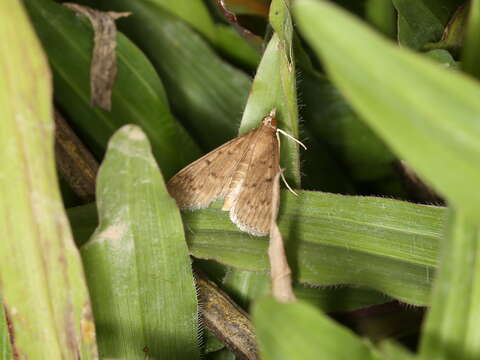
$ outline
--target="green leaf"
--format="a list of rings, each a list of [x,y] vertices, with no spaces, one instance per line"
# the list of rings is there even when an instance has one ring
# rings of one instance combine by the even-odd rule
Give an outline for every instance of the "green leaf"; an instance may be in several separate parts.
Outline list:
[[[205,3],[201,0],[181,0],[177,1],[165,0],[145,0],[163,7],[184,21],[201,34],[213,45],[223,53],[234,60],[249,67],[254,68],[257,66],[260,59],[259,53],[251,46],[247,40],[243,37],[231,26],[214,22]]]
[[[285,237],[289,262],[298,281],[312,285],[354,284],[367,286],[411,304],[424,305],[429,304],[429,292],[436,264],[438,243],[443,231],[444,208],[419,205],[382,198],[345,196],[304,191],[299,192],[299,197],[283,191],[279,216],[280,230]],[[183,213],[183,220],[187,230],[186,234],[191,254],[199,258],[212,259],[230,266],[251,271],[269,271],[269,266],[267,254],[268,239],[253,237],[239,231],[221,208],[221,202],[217,202],[207,209]],[[71,216],[72,227],[81,234],[88,231]],[[90,232],[95,225],[94,209],[90,208]],[[77,241],[82,241],[81,237],[76,237]]]
[[[260,61],[261,57],[258,51],[243,37],[233,27],[222,24],[216,24],[216,31],[217,36],[216,47],[233,60],[248,67],[250,69],[256,69]]]
[[[199,358],[196,294],[191,267],[179,212],[174,201],[168,194],[161,175],[152,155],[149,143],[143,132],[137,126],[127,125],[119,130],[111,139],[105,159],[101,166],[97,180],[97,197],[99,212],[99,224],[93,236],[81,249],[91,295],[98,334],[98,342],[101,356],[144,360],[146,352],[151,358],[190,359]]]
[[[25,3],[40,38],[45,48],[54,73],[55,99],[89,146],[100,159],[103,155],[109,138],[115,130],[125,124],[132,123],[141,126],[151,140],[155,155],[165,176],[170,176],[201,155],[200,150],[190,137],[173,117],[170,111],[163,86],[152,66],[141,52],[121,33],[117,33],[117,58],[118,72],[112,94],[112,112],[90,106],[90,87],[89,83],[91,55],[93,46],[93,32],[88,21],[70,10],[50,0],[29,0]],[[93,122],[96,130],[91,131]]]
[[[211,16],[205,4],[202,0],[178,0],[174,1],[168,0],[145,0],[150,2],[153,4],[162,6],[177,16],[195,29],[212,42],[215,43],[217,35],[215,25]]]
[[[217,56],[204,40],[183,22],[159,6],[155,6],[148,0],[135,1],[123,0],[109,0],[104,2],[104,7],[121,11],[130,11],[135,15],[122,20],[120,27],[150,58],[164,82],[168,96],[174,110],[185,121],[186,125],[205,150],[212,149],[236,136],[240,117],[243,110],[251,83],[247,75],[223,61]]]
[[[53,125],[51,77],[46,59],[20,2],[13,0],[0,1],[0,119],[0,227],[2,234],[0,245],[0,280],[3,304],[15,337],[15,352],[19,359],[97,359],[94,327],[91,317],[89,298],[79,254],[72,237],[61,200],[55,171],[53,141]]]
[[[294,285],[294,292],[297,298],[313,305],[325,312],[331,312],[348,311],[375,304],[380,304],[389,300],[384,295],[366,288],[356,287],[311,287],[296,283]],[[244,309],[248,309],[253,301],[271,293],[271,279],[269,273],[261,272],[244,271],[236,269],[230,269],[227,273],[222,283],[222,288],[226,290],[235,300],[237,304],[241,305]]]
[[[392,0],[367,0],[365,6],[365,16],[369,23],[370,23],[381,32],[385,35],[391,38],[395,38],[397,31],[397,15],[395,9],[393,5]]]
[[[344,194],[354,194],[355,190],[350,180],[347,176],[345,171],[332,155],[330,149],[321,141],[317,138],[313,136],[313,132],[308,128],[304,128],[300,130],[302,135],[301,139],[307,148],[307,151],[303,152],[301,160],[302,168],[301,174],[302,176],[302,188],[306,190],[318,190],[328,192]],[[305,119],[310,116],[305,112],[302,117]],[[314,109],[310,109],[309,114],[313,114]]]
[[[408,303],[428,305],[428,295],[436,261],[437,242],[442,230],[442,209],[415,205],[386,199],[347,197],[309,192],[301,192],[298,197],[284,192],[281,201],[282,207],[279,217],[280,230],[285,237],[289,262],[299,282],[317,285],[350,284],[366,285]],[[218,202],[214,208],[184,214],[184,221],[192,232],[186,233],[191,253],[196,257],[215,260],[230,266],[252,271],[268,271],[269,267],[267,256],[268,240],[253,238],[235,230],[234,226],[220,210]],[[342,263],[342,270],[337,268]]]
[[[380,348],[382,355],[385,360],[412,360],[417,358],[405,348],[391,341],[385,341],[380,344]]]
[[[463,1],[461,0],[447,0],[443,1],[433,0],[392,0],[398,12],[398,38],[400,44],[415,49],[420,49],[427,43],[439,41],[446,25],[451,16],[457,8]]]
[[[262,119],[275,107],[280,128],[296,138],[298,138],[298,116],[296,98],[295,72],[288,67],[285,51],[284,52],[279,38],[275,33],[269,43],[264,53],[256,74],[243,116],[240,128],[240,135],[260,125]],[[300,176],[299,153],[298,144],[280,134],[281,138],[281,167],[286,169],[284,174],[292,187],[300,187]]]
[[[425,56],[430,58],[436,61],[442,65],[446,68],[456,69],[459,67],[458,66],[453,57],[450,53],[449,51],[442,49],[434,49],[436,50],[432,50],[425,53]]]
[[[395,158],[391,151],[379,137],[369,128],[353,110],[339,90],[324,76],[308,71],[300,84],[300,90],[302,94],[302,100],[305,105],[304,117],[306,126],[314,136],[326,144],[336,159],[348,169],[348,175],[358,181],[375,181],[383,178],[392,172],[392,164]],[[322,155],[314,154],[316,158]],[[353,193],[351,185],[349,191]],[[342,179],[337,174],[337,179]],[[337,169],[336,174],[341,170]]]
[[[469,7],[468,25],[464,42],[464,47],[462,57],[462,69],[476,78],[480,80],[480,66],[478,65],[480,60],[480,47],[478,34],[480,33],[480,0],[472,0]]]
[[[377,35],[355,18],[330,3],[321,1],[299,0],[295,6],[297,18],[300,28],[313,48],[322,58],[330,76],[345,96],[368,124],[385,140],[400,157],[405,159],[420,176],[431,184],[452,203],[475,212],[480,211],[480,194],[477,190],[480,179],[478,160],[480,153],[480,127],[478,123],[480,88],[477,83],[457,72],[449,71],[408,50],[399,48]],[[338,26],[344,30],[338,32]]]
[[[257,338],[262,359],[289,360],[343,359],[347,360],[366,359],[380,359],[369,346],[350,331],[337,324],[311,306],[300,301],[289,304],[282,304],[270,298],[266,298],[256,303],[253,310],[253,321],[255,326]]]
[[[424,328],[420,354],[423,359],[476,359],[480,357],[480,348],[479,344],[480,334],[478,327],[480,319],[480,262],[478,258],[480,243],[478,216],[472,217],[462,210],[450,211],[448,237],[442,241],[441,255],[438,275],[432,293],[432,304]]]
[[[298,113],[295,72],[295,65],[293,57],[292,42],[293,30],[290,15],[285,0],[276,0],[271,3],[269,19],[275,31],[267,46],[257,71],[243,116],[240,128],[240,135],[258,126],[263,118],[274,108],[276,108],[279,127],[294,137],[298,139]],[[281,142],[281,167],[285,169],[285,176],[291,185],[300,188],[300,179],[299,148],[297,144],[284,136]]]
[[[225,349],[212,353],[207,354],[205,357],[206,360],[235,360],[237,359],[235,355],[233,353],[226,349]]]

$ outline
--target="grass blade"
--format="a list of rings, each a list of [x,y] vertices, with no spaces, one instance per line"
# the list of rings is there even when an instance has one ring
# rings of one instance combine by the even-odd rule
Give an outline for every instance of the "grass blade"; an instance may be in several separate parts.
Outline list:
[[[299,301],[292,304],[283,304],[267,298],[256,303],[252,313],[262,359],[289,360],[340,359],[348,360],[373,359],[379,359],[365,343],[348,330],[340,326],[311,306]]]
[[[335,312],[348,311],[375,304],[380,304],[389,300],[384,295],[369,289],[357,287],[344,287],[330,288],[310,287],[296,283],[294,286],[294,292],[297,298],[311,304],[325,312]],[[233,271],[229,270],[222,282],[222,288],[226,289],[244,309],[249,309],[250,305],[254,300],[259,299],[271,293],[271,280],[268,273],[237,270]]]
[[[215,43],[217,35],[215,29],[215,25],[211,16],[206,6],[202,0],[179,0],[175,1],[167,0],[149,0],[153,3],[164,7],[187,23],[213,43]]]
[[[197,303],[194,282],[180,215],[173,199],[168,195],[164,182],[153,157],[147,138],[138,127],[127,125],[119,130],[112,138],[104,161],[101,166],[97,179],[97,197],[100,223],[93,236],[81,249],[91,295],[98,333],[98,342],[101,356],[144,359],[146,354],[153,358],[182,359],[193,359],[199,356],[198,344]]]
[[[240,135],[260,125],[262,118],[268,114],[273,108],[277,109],[278,120],[280,128],[296,138],[298,138],[298,116],[296,98],[295,71],[288,69],[288,61],[286,57],[286,53],[282,45],[279,36],[275,33],[269,43],[264,53],[256,74],[243,116],[240,128]],[[281,167],[286,169],[285,174],[288,182],[295,188],[300,188],[299,145],[282,135],[281,134]]]
[[[477,326],[480,319],[480,263],[477,256],[480,243],[478,218],[471,218],[465,211],[450,211],[449,235],[442,243],[440,269],[432,293],[432,305],[427,317],[424,328],[420,354],[423,359],[476,359],[480,357],[480,349],[479,345],[480,333]]]
[[[298,139],[298,113],[295,71],[292,42],[293,32],[292,22],[286,0],[275,0],[271,3],[269,20],[275,31],[264,53],[256,74],[243,116],[240,128],[240,135],[259,125],[262,119],[271,109],[276,108],[279,122],[279,127],[294,137]],[[281,167],[285,169],[285,177],[293,187],[300,188],[300,182],[299,145],[289,139],[283,138],[281,142]]]
[[[408,303],[426,306],[429,302],[429,292],[437,261],[438,244],[443,232],[445,209],[438,207],[425,206],[381,198],[346,196],[302,191],[298,197],[283,191],[279,219],[280,229],[288,240],[286,246],[290,264],[298,281],[314,285],[353,284],[367,286]],[[191,254],[202,259],[212,259],[229,266],[252,271],[268,271],[269,267],[266,254],[268,241],[262,238],[254,238],[240,232],[221,209],[222,203],[218,202],[207,209],[183,213],[183,220],[187,230],[186,234]],[[95,209],[91,206],[71,210],[70,219],[76,232],[76,240],[83,242],[81,236],[92,232],[96,224]]]
[[[480,80],[480,66],[478,66],[480,57],[480,50],[478,34],[480,33],[480,1],[476,0],[472,0],[469,6],[469,13],[467,30],[465,36],[462,58],[462,69],[476,78]]]
[[[47,62],[20,2],[12,0],[0,1],[0,84],[0,160],[0,204],[0,228],[3,232],[3,238],[0,242],[0,281],[4,306],[14,335],[14,351],[21,359],[93,359],[97,357],[94,326],[92,320],[88,293],[84,278],[80,257],[73,241],[61,200],[54,166],[52,97],[51,80]]]

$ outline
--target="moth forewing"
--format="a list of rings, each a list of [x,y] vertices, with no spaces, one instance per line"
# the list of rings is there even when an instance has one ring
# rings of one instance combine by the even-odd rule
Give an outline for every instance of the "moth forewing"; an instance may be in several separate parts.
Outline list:
[[[196,209],[205,207],[218,198],[225,198],[223,210],[230,211],[230,218],[241,230],[257,236],[268,235],[270,226],[273,178],[279,170],[279,149],[276,131],[275,111],[273,111],[263,119],[261,126],[224,144],[183,169],[172,178],[167,185],[170,195],[174,198],[181,209]]]
[[[230,141],[215,149],[189,165],[183,169],[170,179],[167,185],[170,194],[176,201],[178,206],[182,209],[198,209],[206,207],[216,199],[224,196],[224,190],[227,186],[239,162],[245,154],[251,134],[251,132]]]
[[[266,235],[270,232],[273,181],[275,176],[279,171],[279,148],[274,127],[263,126],[261,129],[262,132],[255,143],[254,147],[251,151],[251,158],[240,188],[237,195],[233,206],[230,211],[230,218],[239,228],[253,235],[260,236]]]

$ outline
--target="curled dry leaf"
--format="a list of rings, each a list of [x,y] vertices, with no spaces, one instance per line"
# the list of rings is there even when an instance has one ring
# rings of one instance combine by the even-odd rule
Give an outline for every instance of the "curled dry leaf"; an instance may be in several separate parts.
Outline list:
[[[97,105],[106,110],[111,110],[111,94],[117,72],[116,57],[115,51],[116,47],[116,29],[115,20],[119,18],[129,16],[130,12],[103,12],[73,3],[65,3],[64,5],[76,12],[86,16],[91,22],[94,32],[94,47],[92,56],[90,77],[91,99],[92,106]]]
[[[293,291],[292,284],[291,270],[289,266],[281,234],[277,225],[276,220],[278,214],[279,202],[279,179],[281,175],[281,169],[275,176],[272,191],[270,240],[268,251],[270,266],[270,270],[272,285],[272,294],[279,302],[291,302],[297,300]]]

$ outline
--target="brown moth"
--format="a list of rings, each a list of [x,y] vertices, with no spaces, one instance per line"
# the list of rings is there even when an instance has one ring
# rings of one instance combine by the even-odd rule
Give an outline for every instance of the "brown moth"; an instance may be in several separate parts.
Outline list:
[[[277,137],[277,123],[274,109],[262,121],[262,125],[257,128],[222,145],[186,167],[171,178],[167,185],[169,192],[181,209],[198,209],[207,207],[210,203],[219,198],[223,198],[224,202],[222,210],[230,212],[230,218],[241,230],[256,236],[263,236],[269,234],[272,215],[272,193],[275,176],[280,172],[279,161],[279,143]]]

